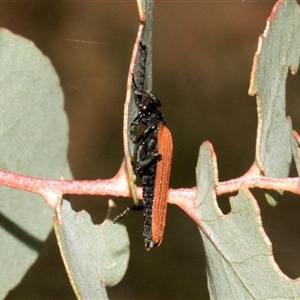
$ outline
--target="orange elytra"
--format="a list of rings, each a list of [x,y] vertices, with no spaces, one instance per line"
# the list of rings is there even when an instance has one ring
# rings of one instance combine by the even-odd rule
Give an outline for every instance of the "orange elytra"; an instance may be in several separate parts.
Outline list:
[[[166,221],[167,206],[169,186],[173,148],[172,138],[171,134],[169,130],[164,124],[160,124],[158,128],[157,135],[157,152],[161,155],[161,159],[157,161],[156,171],[154,185],[153,203],[152,210],[152,215],[151,230],[153,245],[155,247],[159,246],[162,240]]]

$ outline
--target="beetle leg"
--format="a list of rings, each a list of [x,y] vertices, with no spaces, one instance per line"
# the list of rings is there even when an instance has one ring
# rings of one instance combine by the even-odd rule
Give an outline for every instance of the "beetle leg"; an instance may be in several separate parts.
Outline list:
[[[113,222],[114,224],[125,217],[129,212],[131,210],[136,211],[140,211],[144,209],[144,206],[142,205],[135,206],[133,205],[131,206],[127,206],[125,210],[115,218],[114,218]]]

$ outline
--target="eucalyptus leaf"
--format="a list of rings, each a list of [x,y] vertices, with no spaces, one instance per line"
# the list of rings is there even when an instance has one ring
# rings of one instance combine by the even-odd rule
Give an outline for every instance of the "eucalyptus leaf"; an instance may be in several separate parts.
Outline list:
[[[36,177],[52,179],[59,179],[62,174],[67,178],[71,178],[71,173],[67,161],[68,131],[68,125],[64,107],[63,96],[58,78],[50,62],[35,46],[32,42],[14,34],[5,29],[0,29],[0,64],[1,68],[0,77],[0,168],[13,172]],[[0,299],[4,298],[7,293],[19,283],[29,268],[37,258],[42,243],[47,237],[52,228],[52,220],[53,213],[45,203],[41,197],[31,193],[5,187],[0,187],[0,241]]]
[[[211,299],[300,299],[300,283],[296,280],[292,280],[282,273],[275,261],[273,256],[271,243],[263,229],[259,208],[256,201],[248,189],[242,187],[237,196],[230,198],[231,211],[226,216],[220,211],[216,200],[215,187],[217,183],[217,162],[211,145],[207,142],[200,147],[197,168],[197,190],[196,207],[198,216],[202,224],[200,231],[203,241],[207,263],[207,269],[208,287]]]
[[[136,193],[135,178],[132,165],[132,161],[134,161],[136,146],[131,140],[130,126],[134,119],[138,113],[138,109],[132,87],[132,74],[139,88],[149,92],[152,90],[152,22],[153,8],[154,4],[153,0],[136,1],[137,2],[140,18],[140,23],[136,39],[133,50],[127,81],[127,91],[124,109],[123,134],[125,159],[130,189],[135,205],[138,205],[138,199]],[[145,56],[140,46],[140,43],[147,47],[147,52]]]
[[[292,153],[290,140],[292,127],[291,120],[286,117],[286,99],[285,94],[286,80],[289,68],[291,68],[293,74],[297,71],[299,63],[300,53],[300,9],[298,3],[294,0],[282,0],[277,2],[267,22],[265,30],[263,34],[259,39],[259,44],[254,59],[249,90],[250,95],[257,94],[258,122],[256,148],[256,162],[262,172],[266,176],[271,177],[284,178],[288,176],[292,157]],[[267,196],[268,202],[272,205],[276,205],[278,197],[273,193]]]
[[[297,171],[299,178],[300,176],[300,137],[296,131],[293,131],[292,134],[292,145],[293,155]]]
[[[94,225],[91,220],[90,215],[84,211],[77,213],[73,211],[69,203],[63,200],[62,205],[57,218],[54,219],[54,226],[61,254],[71,283],[74,291],[78,299],[108,299],[106,292],[105,287],[116,285],[123,277],[127,268],[129,257],[129,238],[125,226],[119,223],[113,225],[113,219],[117,214],[115,204],[110,200],[110,206],[108,215],[105,221],[100,225]],[[58,219],[62,223],[60,226]]]

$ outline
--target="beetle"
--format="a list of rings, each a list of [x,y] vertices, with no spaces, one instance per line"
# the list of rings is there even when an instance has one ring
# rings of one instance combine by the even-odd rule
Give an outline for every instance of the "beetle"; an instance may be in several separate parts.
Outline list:
[[[132,74],[132,83],[133,91],[137,99],[138,114],[133,120],[130,126],[130,138],[132,143],[137,144],[136,163],[132,162],[133,170],[136,176],[141,178],[143,190],[143,204],[136,206],[128,206],[125,211],[114,219],[114,223],[126,216],[130,210],[138,211],[144,209],[144,229],[143,233],[146,250],[159,246],[162,240],[165,225],[167,204],[173,145],[171,134],[167,127],[162,114],[158,109],[161,105],[160,100],[155,97],[152,93],[147,93],[142,89],[143,83],[137,82]],[[143,82],[144,77],[147,48],[140,43],[141,50],[143,54],[142,65],[139,71]],[[143,126],[143,132],[136,137],[136,130]]]
[[[154,95],[137,89],[133,79],[134,93],[137,95],[139,112],[131,124],[130,129],[132,142],[138,145],[136,163],[132,162],[134,171],[137,177],[141,178],[143,190],[143,205],[135,206],[128,206],[125,211],[116,218],[114,222],[126,216],[131,209],[137,211],[144,210],[144,229],[143,233],[146,251],[159,246],[162,240],[165,225],[167,204],[173,145],[171,134],[166,126],[161,113],[156,108],[162,106],[160,102]],[[136,139],[134,136],[134,131],[140,124],[144,126],[144,130]]]

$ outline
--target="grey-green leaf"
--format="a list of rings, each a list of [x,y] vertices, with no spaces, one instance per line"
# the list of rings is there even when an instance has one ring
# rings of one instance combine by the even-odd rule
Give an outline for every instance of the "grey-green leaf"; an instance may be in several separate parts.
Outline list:
[[[54,226],[60,249],[67,272],[74,291],[78,299],[107,299],[105,287],[116,285],[123,277],[127,268],[129,257],[129,238],[125,226],[119,223],[113,225],[113,218],[117,215],[114,203],[110,200],[110,207],[108,215],[105,221],[99,225],[94,225],[91,220],[90,215],[84,211],[77,213],[72,210],[70,205],[67,201],[63,201],[60,214],[57,216],[61,221],[62,225],[59,224],[57,219],[55,219]]]
[[[139,87],[148,92],[151,92],[152,88],[152,23],[153,7],[154,3],[153,0],[144,0],[142,1],[138,0],[137,3],[140,16],[140,25],[138,31],[137,36],[133,50],[127,81],[127,93],[124,108],[123,136],[124,142],[124,148],[125,160],[129,184],[134,202],[137,206],[139,201],[136,194],[135,178],[132,165],[134,159],[136,148],[136,144],[131,141],[131,130],[130,126],[138,113],[138,108],[136,102],[134,93],[132,91],[132,75],[134,76],[136,83],[138,83]],[[146,57],[140,47],[140,41],[147,49]]]
[[[290,139],[292,127],[291,120],[286,117],[285,109],[286,105],[285,90],[287,74],[290,67],[294,74],[298,67],[300,55],[300,10],[299,6],[295,0],[286,0],[277,2],[267,22],[266,28],[263,34],[260,38],[258,48],[254,58],[249,94],[252,95],[257,94],[258,118],[258,123],[256,147],[256,162],[263,174],[269,177],[286,178],[289,173],[292,156]],[[276,205],[277,198],[269,194],[266,198],[271,205]]]
[[[42,178],[59,179],[62,174],[67,178],[71,178],[71,173],[67,162],[68,130],[67,118],[63,108],[63,96],[58,78],[49,60],[37,49],[33,43],[2,28],[0,34],[0,154],[0,168],[10,171]],[[41,244],[47,237],[52,228],[52,219],[53,213],[39,196],[29,193],[5,187],[0,187],[0,293],[0,299],[4,298],[6,294],[18,284],[29,268],[37,258]]]
[[[299,134],[295,131],[293,131],[292,134],[292,138],[291,138],[293,154],[294,159],[298,175],[300,178],[300,138]]]
[[[204,143],[200,149],[197,167],[197,190],[196,207],[198,216],[202,224],[200,231],[203,241],[207,263],[207,270],[208,286],[211,299],[300,299],[300,283],[285,276],[280,270],[273,257],[271,243],[264,231],[259,208],[256,201],[248,189],[242,187],[237,196],[230,198],[231,212],[224,216],[218,206],[214,189],[217,182],[217,164],[212,146],[208,143]]]

